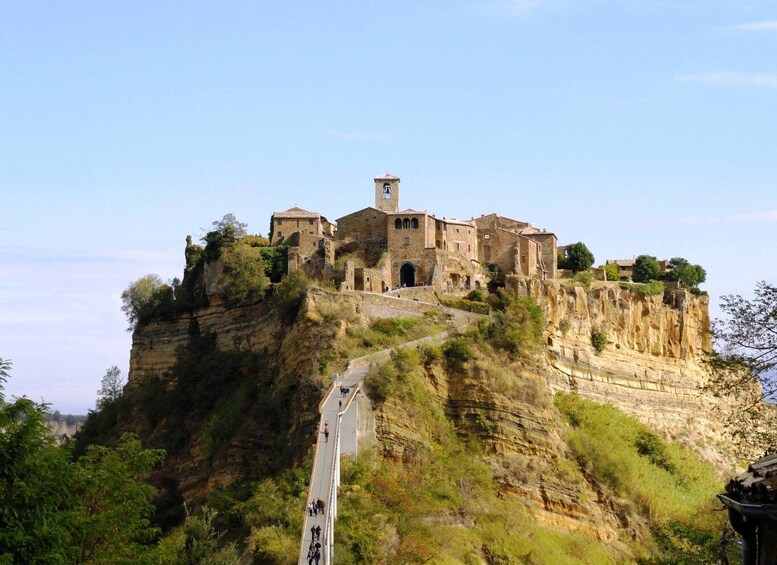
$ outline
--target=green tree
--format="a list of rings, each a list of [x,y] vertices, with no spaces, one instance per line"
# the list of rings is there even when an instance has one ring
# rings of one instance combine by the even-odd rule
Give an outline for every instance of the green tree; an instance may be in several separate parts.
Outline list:
[[[106,372],[101,381],[101,387],[97,392],[97,399],[96,406],[98,410],[103,408],[105,405],[118,399],[122,394],[125,381],[121,374],[121,370],[116,366],[111,366]]]
[[[224,533],[216,530],[213,524],[218,512],[204,505],[200,515],[195,516],[186,508],[186,520],[182,528],[175,531],[162,540],[157,549],[155,561],[161,565],[237,565],[240,561],[238,552],[234,543],[227,543],[223,541]]]
[[[562,268],[570,269],[575,273],[588,270],[594,263],[595,259],[592,253],[582,241],[571,245],[566,248],[563,265],[558,265]]]
[[[260,248],[238,242],[238,243],[223,250],[222,255],[224,266],[222,278],[225,284],[225,297],[228,305],[236,305],[252,296],[261,297],[269,283],[269,279],[265,273],[265,266]]]
[[[247,224],[240,222],[233,213],[227,213],[219,220],[213,221],[211,231],[219,232],[224,234],[229,232],[235,238],[241,238],[247,235],[246,227],[247,229]]]
[[[143,563],[155,530],[149,526],[152,509],[150,499],[154,488],[139,481],[138,476],[146,473],[165,456],[161,451],[144,450],[135,436],[124,436],[115,449],[92,446],[86,456],[72,462],[68,447],[59,446],[47,426],[47,406],[21,397],[10,403],[0,402],[0,563]]]
[[[12,364],[11,360],[4,359],[0,358],[0,404],[4,399],[3,393],[4,385],[7,381],[10,375],[9,374]]]
[[[146,321],[159,308],[163,301],[164,287],[166,287],[158,275],[154,274],[148,274],[131,283],[121,294],[122,304],[122,309],[129,323],[128,331],[134,330],[137,324]]]
[[[771,413],[764,401],[773,404],[777,399],[777,380],[774,375],[777,370],[777,286],[762,281],[756,284],[753,299],[747,299],[739,295],[728,295],[721,297],[721,309],[726,316],[714,322],[713,333],[717,346],[709,359],[710,378],[705,388],[717,395],[724,395],[733,400],[729,403],[736,408],[731,413],[721,415],[734,434],[751,441],[757,434],[762,440],[773,441],[777,438],[774,429],[764,430],[761,426],[765,416]]]
[[[151,550],[149,546],[159,531],[150,525],[150,517],[154,509],[151,499],[157,490],[150,485],[138,480],[164,459],[164,450],[144,450],[137,437],[132,434],[125,434],[114,449],[94,445],[88,448],[86,455],[73,464],[70,492],[75,501],[75,507],[66,515],[75,555],[73,563],[136,563],[148,561]]]
[[[671,281],[676,281],[689,288],[693,289],[697,289],[698,285],[706,281],[706,272],[701,266],[692,264],[683,258],[675,257],[670,260],[668,264],[669,270],[666,274],[665,279]]]
[[[0,404],[0,563],[72,563],[72,557],[66,510],[72,503],[69,486],[70,469],[66,452],[58,447],[46,424],[46,407],[22,397],[13,402]]]
[[[655,256],[643,255],[639,255],[634,262],[633,269],[632,278],[634,282],[647,282],[651,280],[662,280],[664,275],[664,271]]]
[[[618,281],[620,277],[619,270],[617,265],[608,263],[601,267],[605,273],[607,281]]]

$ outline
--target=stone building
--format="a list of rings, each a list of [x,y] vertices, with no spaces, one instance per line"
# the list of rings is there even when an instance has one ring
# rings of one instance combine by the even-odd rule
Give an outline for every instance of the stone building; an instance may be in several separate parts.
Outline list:
[[[485,267],[491,266],[506,274],[512,273],[528,276],[538,275],[542,278],[555,278],[557,274],[557,239],[555,234],[537,228],[531,224],[508,218],[492,213],[478,218],[474,221],[477,228],[479,250],[478,260]]]
[[[326,266],[334,264],[334,247],[332,243],[335,227],[324,217],[318,213],[295,207],[282,212],[274,212],[271,218],[270,245],[277,245],[285,244],[288,248],[288,272],[307,266],[306,271],[312,274],[319,272]]]
[[[489,282],[493,276],[484,266],[488,265],[502,273],[545,278],[556,276],[556,238],[554,234],[539,229],[530,224],[492,214],[473,220],[437,217],[426,212],[412,209],[400,209],[400,178],[387,174],[374,178],[374,205],[343,216],[333,225],[318,213],[296,208],[274,213],[271,222],[271,245],[286,244],[289,249],[289,272],[301,267],[313,275],[337,275],[345,288],[375,292],[383,292],[394,288],[431,285],[441,290],[464,290],[479,287]]]

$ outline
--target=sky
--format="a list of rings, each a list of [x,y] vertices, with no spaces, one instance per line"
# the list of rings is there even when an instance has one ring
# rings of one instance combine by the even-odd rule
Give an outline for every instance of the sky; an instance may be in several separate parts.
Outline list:
[[[273,1],[0,2],[0,357],[14,362],[6,397],[26,395],[64,413],[84,413],[93,406],[102,376],[114,364],[126,375],[131,342],[119,295],[135,279],[152,272],[165,280],[183,276],[185,236],[200,237],[213,221],[233,212],[254,233],[267,235],[271,213],[297,205],[334,219],[373,203],[373,177],[389,172],[401,178],[401,206],[459,219],[495,212],[556,232],[560,244],[584,241],[600,262],[644,254],[665,258],[680,256],[706,268],[712,315],[718,316],[721,294],[751,294],[757,280],[777,281],[773,248],[777,225],[777,5],[772,1],[619,0]]]

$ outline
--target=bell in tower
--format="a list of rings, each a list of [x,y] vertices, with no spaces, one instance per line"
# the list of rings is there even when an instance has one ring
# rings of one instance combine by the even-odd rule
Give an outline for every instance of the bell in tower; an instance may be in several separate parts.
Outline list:
[[[383,176],[374,178],[375,184],[375,208],[385,212],[394,212],[399,211],[399,187],[400,179],[387,173]]]

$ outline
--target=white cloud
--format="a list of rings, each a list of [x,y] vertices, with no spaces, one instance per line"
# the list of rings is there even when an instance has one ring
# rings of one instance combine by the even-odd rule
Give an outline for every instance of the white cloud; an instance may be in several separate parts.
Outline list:
[[[736,26],[737,29],[746,30],[764,30],[777,31],[777,20],[764,20],[766,21],[753,22],[742,24]]]
[[[777,88],[777,75],[771,74],[753,74],[743,73],[716,72],[711,73],[680,76],[677,80],[684,82],[699,82],[711,84],[728,85],[749,85],[764,86],[773,88]]]
[[[353,141],[385,142],[391,140],[391,136],[385,133],[371,132],[358,129],[347,131],[331,130],[330,132],[334,137],[341,140]]]
[[[744,213],[720,216],[688,216],[679,219],[680,223],[694,225],[724,223],[736,223],[751,222],[766,223],[777,222],[777,209],[767,211],[750,213]]]

